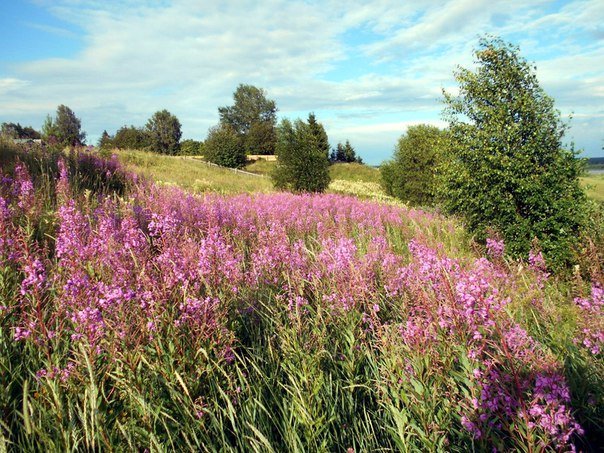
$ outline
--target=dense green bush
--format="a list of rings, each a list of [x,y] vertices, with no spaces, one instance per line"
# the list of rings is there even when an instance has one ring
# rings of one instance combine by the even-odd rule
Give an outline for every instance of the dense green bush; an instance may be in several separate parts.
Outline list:
[[[235,168],[240,168],[244,166],[246,162],[246,157],[245,150],[241,144],[241,139],[231,127],[223,125],[219,125],[210,129],[204,147],[204,156],[207,161],[226,167]]]
[[[382,185],[386,193],[415,205],[433,205],[436,186],[435,173],[439,163],[445,141],[446,133],[434,126],[426,125],[417,125],[408,127],[407,133],[401,136],[395,149],[393,160],[381,165]]]
[[[495,38],[483,38],[475,52],[477,68],[475,72],[461,68],[454,74],[460,85],[459,96],[444,92],[445,116],[449,122],[451,138],[450,156],[443,168],[442,202],[447,211],[464,215],[472,231],[484,240],[488,227],[494,227],[503,235],[508,252],[515,256],[527,256],[536,237],[550,265],[557,268],[571,264],[584,216],[585,195],[578,183],[584,163],[576,158],[576,153],[562,148],[561,140],[567,127],[560,119],[560,114],[554,107],[554,101],[540,87],[533,69],[519,54],[518,48]]]
[[[124,126],[119,129],[111,141],[112,147],[123,149],[147,149],[151,144],[150,136],[146,130],[137,127],[130,125],[132,126]]]
[[[326,190],[330,181],[327,136],[321,124],[314,122],[314,115],[310,115],[308,124],[298,119],[292,124],[290,120],[284,119],[278,128],[278,134],[277,149],[278,161],[272,176],[276,188],[288,190],[295,192],[322,192]]]
[[[204,155],[204,141],[198,141],[191,139],[185,139],[180,144],[180,155],[190,156],[191,155]]]

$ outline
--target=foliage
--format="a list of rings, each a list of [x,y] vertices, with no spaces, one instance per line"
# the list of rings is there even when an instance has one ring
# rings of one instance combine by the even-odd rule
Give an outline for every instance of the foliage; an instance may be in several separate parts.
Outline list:
[[[187,139],[180,142],[180,154],[187,156],[196,156],[204,154],[204,141],[198,141],[190,139]]]
[[[123,125],[116,133],[112,140],[112,146],[121,149],[148,149],[151,145],[151,141],[149,133],[146,129],[138,128],[132,125],[128,126]]]
[[[110,149],[114,147],[113,140],[112,138],[106,130],[103,130],[103,132],[99,140],[98,144],[98,148],[105,150]]]
[[[265,90],[250,85],[240,84],[233,95],[234,101],[233,106],[218,107],[221,125],[230,127],[237,133],[247,154],[275,154],[276,136],[275,128],[277,108],[274,101],[267,99]]]
[[[506,241],[510,253],[514,256],[527,256],[536,237],[550,265],[556,269],[573,261],[573,250],[577,245],[578,232],[583,221],[585,196],[579,185],[583,162],[576,158],[576,152],[562,149],[561,142],[567,126],[561,121],[559,112],[554,109],[554,101],[540,87],[533,69],[519,54],[518,48],[494,38],[482,38],[476,52],[477,71],[461,68],[454,74],[460,85],[459,96],[444,93],[445,111],[452,139],[450,159],[444,167],[442,198],[444,206],[449,212],[464,214],[470,228],[483,240],[489,227],[495,227]]]
[[[165,109],[160,111],[155,112],[149,120],[146,125],[150,140],[151,150],[162,154],[177,155],[180,149],[180,139],[182,135],[180,122],[175,115]]]
[[[356,155],[356,152],[348,140],[346,140],[345,144],[339,143],[337,144],[336,149],[333,149],[330,158],[331,162],[348,163],[354,163],[354,162],[362,164],[363,163],[361,157]]]
[[[316,146],[319,152],[328,156],[330,148],[328,137],[323,125],[317,121],[314,113],[310,113],[307,121],[308,125],[308,130],[315,140]]]
[[[79,146],[85,144],[86,133],[81,130],[81,121],[70,108],[64,105],[58,105],[54,119],[48,115],[43,126],[42,134],[47,141],[54,139],[61,145],[65,147],[70,146]]]
[[[90,196],[61,154],[39,155],[47,164],[32,160],[31,153],[1,149],[2,174],[0,189],[0,370],[0,442],[17,451],[156,451],[492,451],[559,451],[596,449],[604,424],[604,373],[600,333],[604,322],[602,280],[590,286],[578,281],[561,284],[536,265],[504,261],[504,243],[494,240],[483,257],[471,249],[460,225],[437,214],[334,195],[282,194],[195,197],[173,188],[133,184],[118,196],[108,187]],[[111,164],[100,160],[97,174],[104,174]],[[154,155],[155,159],[191,160]]]
[[[275,155],[275,150],[277,137],[276,136],[275,123],[270,121],[253,122],[247,132],[243,137],[246,154],[257,155]]]
[[[0,135],[7,138],[18,139],[41,139],[41,134],[30,126],[21,127],[20,123],[3,122],[0,128]]]
[[[244,148],[241,145],[241,139],[232,127],[223,125],[219,125],[210,129],[204,147],[204,158],[208,161],[224,167],[235,168],[240,168],[244,166],[246,162],[246,156]]]
[[[382,177],[382,184],[386,193],[390,195],[415,205],[429,206],[434,204],[434,199],[436,187],[435,174],[445,148],[446,133],[436,127],[422,124],[409,127],[406,133],[400,137],[392,161],[384,163],[380,168]]]
[[[538,267],[520,269],[501,260],[501,247],[493,247],[489,258],[450,256],[461,238],[447,246],[456,225],[440,217],[405,208],[365,203],[348,197],[279,195],[194,198],[180,191],[143,186],[124,198],[82,196],[76,176],[68,169],[29,181],[30,167],[16,164],[1,193],[7,207],[0,220],[3,242],[0,288],[4,302],[0,333],[1,364],[2,440],[20,450],[140,450],[146,448],[178,450],[241,450],[253,444],[260,450],[467,450],[566,449],[581,441],[577,416],[587,431],[585,440],[595,443],[604,419],[601,408],[604,394],[600,344],[591,340],[603,323],[601,289],[577,287],[570,306],[555,299],[564,296]],[[45,197],[55,200],[56,219],[49,223],[38,203]],[[30,226],[44,228],[48,235],[31,235]],[[39,182],[57,180],[52,193]],[[513,289],[520,293],[512,302],[507,296]],[[36,239],[54,237],[49,244]]]
[[[278,161],[272,176],[276,188],[288,190],[295,192],[322,192],[326,190],[330,182],[328,153],[329,147],[326,134],[322,126],[314,120],[314,115],[309,116],[309,124],[298,119],[293,124],[285,118],[279,126],[277,148]]]

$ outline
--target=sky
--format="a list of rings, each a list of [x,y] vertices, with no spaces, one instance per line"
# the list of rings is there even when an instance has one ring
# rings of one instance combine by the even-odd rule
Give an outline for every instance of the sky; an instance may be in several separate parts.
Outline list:
[[[0,0],[0,122],[17,122],[40,129],[47,114],[54,114],[59,103],[69,106],[81,120],[89,142],[95,144],[104,129],[112,134],[123,125],[143,126],[153,113],[166,108],[182,122],[183,138],[204,139],[209,128],[218,123],[218,107],[233,104],[233,92],[240,83],[261,87],[277,103],[279,118],[306,118],[311,110],[325,127],[333,147],[347,138],[367,163],[378,164],[391,157],[397,141],[410,125],[425,123],[442,127],[442,89],[453,93],[458,86],[453,75],[457,66],[473,69],[473,53],[480,36],[492,33],[520,47],[521,55],[536,66],[538,80],[565,120],[572,116],[565,143],[583,151],[583,157],[603,156],[604,141],[604,0],[549,1],[511,0],[349,0],[345,1],[325,0],[204,1],[198,0]]]

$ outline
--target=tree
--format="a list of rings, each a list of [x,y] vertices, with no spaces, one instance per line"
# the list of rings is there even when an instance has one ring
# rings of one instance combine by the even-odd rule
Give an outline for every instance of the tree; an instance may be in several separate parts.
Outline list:
[[[353,163],[355,162],[361,164],[363,163],[361,157],[356,155],[356,151],[347,139],[345,143],[346,144],[338,143],[335,150],[334,148],[329,159],[333,162]]]
[[[146,124],[146,128],[149,134],[150,142],[152,150],[164,154],[175,155],[179,152],[180,146],[180,139],[182,135],[181,128],[181,124],[175,115],[165,109],[160,111],[155,112]]]
[[[204,158],[208,161],[223,166],[233,168],[240,168],[244,166],[246,162],[246,154],[240,142],[240,138],[236,132],[230,127],[225,125],[219,125],[210,129],[204,145]]]
[[[112,139],[111,137],[106,130],[104,130],[99,140],[98,144],[98,148],[103,149],[108,149],[112,147],[113,147]]]
[[[322,124],[317,121],[315,114],[311,112],[308,117],[307,123],[309,132],[314,136],[318,150],[324,153],[328,156],[329,154],[330,147],[327,134]]]
[[[202,141],[198,141],[190,139],[186,139],[181,142],[180,147],[180,154],[185,156],[190,155],[204,155],[204,144]]]
[[[325,145],[327,136],[322,138],[322,134],[317,134],[317,128],[297,119],[293,124],[285,118],[279,126],[277,133],[277,153],[278,157],[277,165],[272,176],[276,188],[300,192],[323,192],[328,186],[330,181],[329,168],[329,160]]]
[[[266,98],[266,94],[264,90],[251,85],[240,84],[233,95],[234,102],[232,106],[219,107],[220,124],[231,127],[240,137],[240,143],[248,154],[274,154],[276,141],[275,129],[277,108],[274,101]]]
[[[132,125],[130,126],[122,126],[116,133],[112,141],[113,146],[120,149],[146,149],[151,145],[150,135],[146,129],[138,128]]]
[[[537,238],[550,265],[557,267],[567,264],[572,260],[572,249],[576,244],[584,213],[585,197],[578,180],[583,168],[583,162],[576,158],[576,151],[562,149],[561,141],[567,128],[554,108],[554,101],[540,87],[533,69],[519,54],[518,48],[499,39],[488,37],[481,39],[475,54],[477,67],[476,72],[460,67],[454,74],[461,88],[457,96],[444,92],[444,116],[449,122],[451,141],[449,162],[443,168],[443,182],[441,194],[444,207],[450,212],[464,215],[470,228],[480,239],[484,239],[489,226],[496,228],[506,241],[506,249],[514,256],[527,256],[533,239]]]
[[[18,123],[10,123],[4,122],[0,127],[0,135],[7,138],[18,139],[40,139],[41,137],[40,133],[38,132],[30,126],[23,127]]]
[[[446,133],[434,126],[423,124],[409,127],[406,133],[401,136],[395,149],[393,160],[382,165],[380,169],[383,187],[386,193],[415,205],[426,206],[434,204],[434,199],[436,187],[435,174],[442,155],[442,150],[444,146]]]
[[[42,134],[47,140],[53,137],[61,146],[79,146],[85,144],[86,133],[81,130],[81,121],[70,108],[64,105],[59,105],[54,120],[49,114],[44,124]]]

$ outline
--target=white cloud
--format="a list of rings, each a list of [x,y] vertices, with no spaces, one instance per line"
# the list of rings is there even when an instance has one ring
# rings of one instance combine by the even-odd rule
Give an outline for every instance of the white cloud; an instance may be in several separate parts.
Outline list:
[[[16,91],[26,87],[30,84],[26,81],[15,78],[0,78],[0,95],[5,95],[12,91]]]
[[[597,0],[571,2],[558,9],[550,2],[464,0],[405,2],[399,0],[291,1],[287,0],[207,2],[176,0],[172,2],[66,0],[54,2],[40,0],[41,4],[59,17],[83,29],[83,51],[70,58],[37,60],[14,66],[0,76],[0,120],[18,120],[37,125],[61,103],[68,105],[80,116],[91,138],[126,124],[142,125],[155,110],[166,108],[181,118],[185,137],[203,138],[209,126],[218,121],[217,106],[231,104],[233,91],[239,83],[250,83],[265,88],[285,116],[320,110],[333,142],[347,138],[359,140],[361,153],[389,153],[408,122],[416,118],[420,123],[439,120],[441,88],[456,89],[452,73],[456,64],[471,68],[477,34],[492,32],[519,43],[524,56],[537,62],[539,79],[564,113],[575,112],[573,130],[580,131],[586,146],[600,145],[604,121],[601,117],[604,80],[604,4]],[[354,75],[340,74],[335,82],[327,75],[341,70],[345,63],[354,68]],[[353,38],[368,35],[369,41]]]

